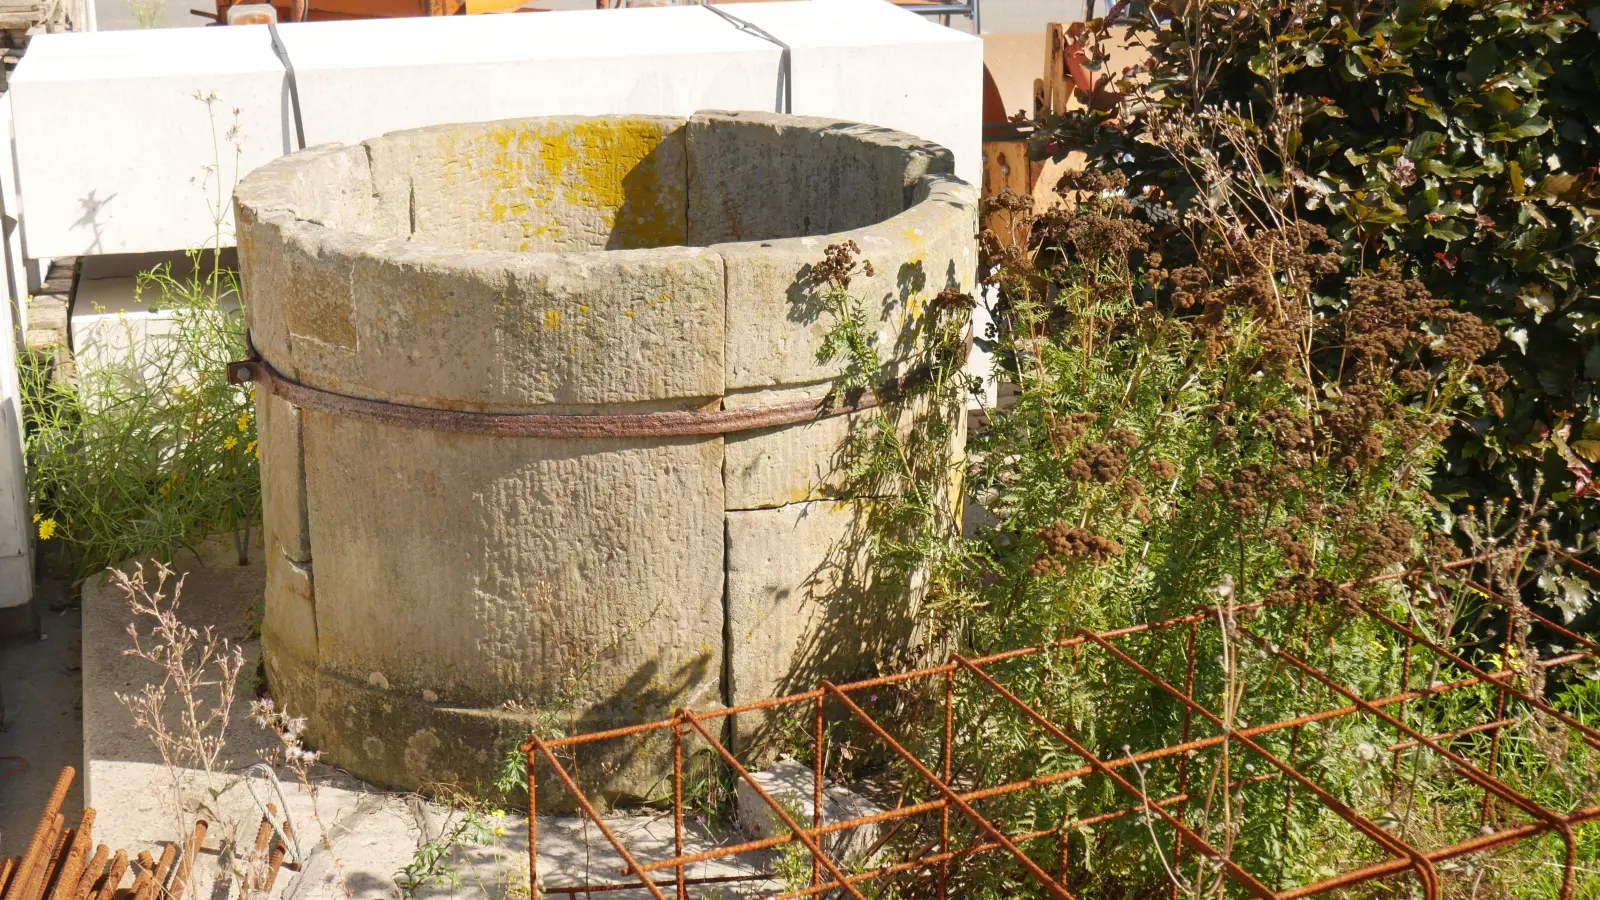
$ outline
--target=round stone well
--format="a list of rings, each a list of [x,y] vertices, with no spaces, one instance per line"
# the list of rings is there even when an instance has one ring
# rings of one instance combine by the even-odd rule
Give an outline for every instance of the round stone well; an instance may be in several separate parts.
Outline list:
[[[862,506],[835,471],[840,442],[861,413],[756,429],[728,426],[727,412],[815,402],[828,395],[838,368],[816,355],[828,325],[807,275],[828,244],[854,239],[876,272],[852,281],[887,357],[921,324],[926,302],[945,288],[974,289],[976,191],[952,176],[948,151],[902,133],[850,123],[755,113],[703,113],[688,117],[545,118],[427,128],[295,153],[252,172],[236,191],[238,245],[256,375],[268,564],[263,653],[277,702],[309,720],[309,739],[331,762],[380,785],[489,784],[506,749],[533,728],[587,731],[807,689],[820,677],[848,678],[914,643],[919,599],[912,588],[884,597],[863,571]],[[585,780],[608,798],[659,796],[666,755],[638,742],[584,762]],[[762,722],[740,722],[733,737],[743,752],[760,748]]]

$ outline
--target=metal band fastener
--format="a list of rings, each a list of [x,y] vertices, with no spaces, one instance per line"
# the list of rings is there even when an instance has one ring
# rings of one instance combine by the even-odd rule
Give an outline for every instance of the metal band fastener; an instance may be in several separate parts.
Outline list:
[[[716,7],[707,0],[701,0],[700,5],[723,19],[740,31],[765,40],[780,48],[779,69],[778,102],[776,112],[783,114],[793,114],[792,91],[793,68],[792,63],[792,48],[785,42],[755,24]]]
[[[511,437],[602,438],[712,436],[804,423],[878,407],[878,399],[862,391],[837,401],[834,396],[735,410],[682,411],[632,414],[545,414],[495,413],[422,407],[352,396],[309,386],[284,375],[260,357],[228,364],[227,377],[230,384],[251,383],[297,407],[324,412],[344,418],[405,428]],[[902,395],[911,387],[930,378],[927,368],[918,368],[881,393],[891,398]]]
[[[275,19],[267,21],[272,49],[285,68],[286,88],[291,106],[294,130],[298,149],[303,151],[306,147],[296,72],[289,55],[288,50],[277,29]]]

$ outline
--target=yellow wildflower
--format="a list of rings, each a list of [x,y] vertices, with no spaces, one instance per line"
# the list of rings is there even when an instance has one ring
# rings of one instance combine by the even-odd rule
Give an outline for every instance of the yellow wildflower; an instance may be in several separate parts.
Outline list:
[[[240,432],[246,432],[252,419],[250,412],[243,412],[238,418],[236,422],[237,427]]]
[[[245,452],[254,454],[259,457],[257,440],[252,440],[246,445]]]
[[[231,435],[229,435],[223,439],[222,445],[224,450],[230,450],[238,445],[237,439]]]
[[[35,512],[32,517],[32,521],[37,524],[42,518],[42,513]]]
[[[40,540],[49,540],[53,536],[57,529],[57,524],[53,518],[46,518],[38,522],[38,535]]]

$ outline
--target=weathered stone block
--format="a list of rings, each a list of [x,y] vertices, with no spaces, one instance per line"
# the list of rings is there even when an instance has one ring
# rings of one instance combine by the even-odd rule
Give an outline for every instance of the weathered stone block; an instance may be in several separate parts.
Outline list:
[[[880,665],[898,666],[915,644],[920,625],[920,584],[879,578],[869,563],[871,500],[804,502],[777,508],[727,512],[728,693],[732,705],[809,690],[821,677],[841,682],[876,673]],[[739,751],[761,760],[781,746],[788,723],[781,715],[756,713],[737,716],[735,735]]]
[[[311,544],[307,519],[300,411],[277,396],[258,389],[256,397],[258,449],[261,461],[262,497],[265,539],[268,547],[277,543],[286,559],[302,563],[311,561]]]
[[[327,272],[334,283],[317,285],[323,297],[345,288],[350,321],[336,324],[346,342],[307,341],[295,333],[295,364],[303,379],[326,389],[404,403],[442,408],[506,411],[531,405],[657,404],[691,408],[722,393],[724,299],[721,257],[700,249],[676,248],[585,254],[509,254],[441,250],[418,245],[388,242],[351,259],[348,271]],[[309,274],[299,282],[309,289]]]
[[[266,548],[266,620],[263,624],[263,640],[308,661],[317,659],[317,630],[315,592],[311,565],[294,562],[284,554],[281,546],[269,541]]]
[[[317,569],[319,660],[322,667],[363,684],[376,672],[392,692],[419,695],[426,689],[457,705],[497,705],[512,698],[535,710],[602,707],[642,719],[718,698],[722,623],[721,439],[621,440],[506,439],[396,428],[346,420],[308,409],[305,413],[307,484]]]
[[[725,498],[730,510],[769,508],[814,500],[888,496],[904,490],[906,480],[892,474],[871,485],[849,477],[850,441],[863,437],[863,429],[875,428],[882,415],[896,415],[898,433],[923,464],[957,466],[963,457],[966,439],[965,416],[959,398],[952,399],[943,413],[950,440],[938,448],[926,444],[937,435],[930,416],[937,415],[925,394],[908,405],[865,410],[789,426],[742,432],[725,436]],[[724,408],[739,409],[806,399],[821,400],[830,396],[831,384],[799,388],[731,393],[724,398]]]
[[[861,303],[882,361],[897,373],[905,371],[910,348],[929,302],[946,288],[973,292],[976,267],[977,194],[968,186],[947,176],[926,176],[915,189],[921,199],[911,208],[876,226],[820,236],[715,245],[711,248],[725,259],[728,304],[726,389],[730,391],[752,388],[814,383],[835,377],[840,363],[822,361],[817,354],[836,318],[826,307],[824,295],[811,281],[812,266],[822,259],[827,245],[854,240],[862,259],[873,263],[874,275],[857,274],[847,291]]]
[[[357,223],[370,222],[376,208],[367,153],[363,147],[327,143],[296,153],[294,165],[279,165],[263,168],[260,177],[241,182],[235,190],[234,202],[259,214],[282,214],[300,220],[338,228],[354,227]]]
[[[724,463],[725,499],[730,510],[766,508],[807,501],[843,497],[848,487],[843,467],[842,448],[852,428],[860,427],[869,413],[856,413],[795,425],[737,433],[725,437],[726,458]],[[724,408],[739,409],[805,400],[823,400],[831,394],[831,383],[790,389],[757,391],[726,395]]]
[[[642,116],[558,117],[463,125],[446,125],[393,134],[366,142],[380,195],[409,196],[410,236],[414,241],[486,250],[538,252],[649,248],[686,243],[686,150],[682,119]]]
[[[252,344],[267,359],[275,360],[280,370],[293,377],[293,365],[284,307],[281,302],[254,302],[254,298],[281,298],[287,290],[289,261],[287,228],[281,212],[264,213],[240,201],[236,206],[235,216],[241,291],[245,301],[246,320]]]
[[[912,201],[906,190],[925,174],[953,171],[951,153],[936,145],[887,129],[836,120],[755,112],[701,112],[690,118],[686,131],[689,145],[689,242],[702,245],[742,241],[762,241],[841,232],[874,225],[903,211]],[[752,196],[762,196],[762,203],[747,202]]]
[[[793,760],[780,760],[768,768],[751,774],[764,791],[782,806],[787,814],[803,827],[813,827],[815,805],[815,774],[811,767]],[[790,833],[789,828],[747,781],[740,779],[736,785],[736,803],[741,830],[752,840]],[[819,843],[835,863],[845,867],[868,862],[871,849],[883,834],[884,824],[879,822],[830,833]],[[881,814],[885,809],[853,791],[823,778],[821,825],[826,825]]]

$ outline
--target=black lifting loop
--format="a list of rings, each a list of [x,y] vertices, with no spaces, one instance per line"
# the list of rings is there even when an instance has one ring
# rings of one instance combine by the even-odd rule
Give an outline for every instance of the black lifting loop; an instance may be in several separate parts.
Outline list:
[[[792,97],[792,50],[788,44],[756,25],[729,13],[711,4],[706,0],[701,0],[701,5],[735,26],[739,30],[770,42],[781,48],[779,70],[779,79],[777,112],[783,114],[793,114]]]
[[[306,146],[295,70],[286,47],[282,41],[275,21],[268,20],[268,24],[273,50],[284,66],[286,74],[286,84],[288,89],[298,149],[304,150]]]

